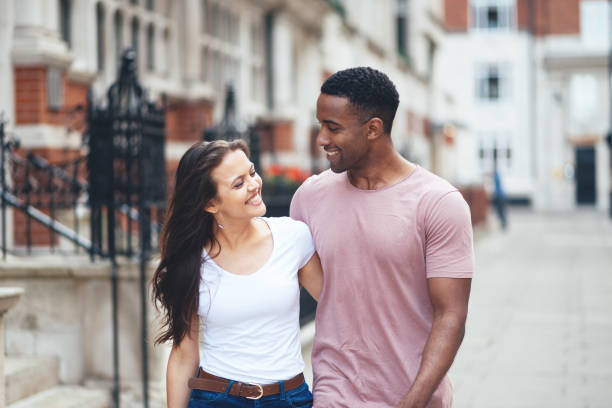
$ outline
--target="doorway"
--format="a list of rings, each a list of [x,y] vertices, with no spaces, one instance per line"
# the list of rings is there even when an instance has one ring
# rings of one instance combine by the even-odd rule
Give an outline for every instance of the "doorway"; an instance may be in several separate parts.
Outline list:
[[[595,150],[594,146],[581,146],[576,148],[575,154],[576,170],[575,174],[576,186],[576,202],[580,205],[592,205],[596,203],[596,177],[595,154]]]

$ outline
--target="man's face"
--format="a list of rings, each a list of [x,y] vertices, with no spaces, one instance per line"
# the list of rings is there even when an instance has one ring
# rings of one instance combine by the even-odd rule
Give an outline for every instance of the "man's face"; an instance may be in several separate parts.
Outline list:
[[[356,109],[352,106],[347,98],[321,93],[317,101],[317,118],[321,126],[317,138],[317,143],[326,151],[331,170],[337,173],[361,167],[367,154],[368,148],[366,133],[366,129]]]

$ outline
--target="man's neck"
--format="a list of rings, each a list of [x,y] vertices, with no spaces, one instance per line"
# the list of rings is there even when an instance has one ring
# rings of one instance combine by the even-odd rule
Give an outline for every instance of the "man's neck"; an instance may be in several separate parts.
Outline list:
[[[371,160],[369,164],[361,168],[351,169],[347,170],[347,175],[351,184],[360,189],[367,190],[378,190],[397,183],[409,176],[416,166],[404,159],[398,152],[394,149],[386,154],[375,157]]]

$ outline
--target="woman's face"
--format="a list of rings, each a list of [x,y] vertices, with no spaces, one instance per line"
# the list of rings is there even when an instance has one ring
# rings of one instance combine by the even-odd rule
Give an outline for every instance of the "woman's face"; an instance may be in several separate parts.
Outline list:
[[[210,173],[217,186],[217,195],[206,207],[207,211],[214,214],[221,225],[233,219],[248,219],[264,215],[267,210],[262,200],[261,193],[262,181],[260,177],[255,171],[253,164],[241,149],[228,152],[219,165]]]

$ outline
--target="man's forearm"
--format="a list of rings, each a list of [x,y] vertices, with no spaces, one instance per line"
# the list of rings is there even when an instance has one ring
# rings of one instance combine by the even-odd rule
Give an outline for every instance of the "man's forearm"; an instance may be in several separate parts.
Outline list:
[[[425,407],[444,376],[449,369],[453,361],[461,343],[465,332],[465,316],[459,316],[455,314],[449,313],[435,318],[433,322],[431,331],[425,346],[420,367],[414,382],[412,386],[400,404],[399,408],[417,408]]]

